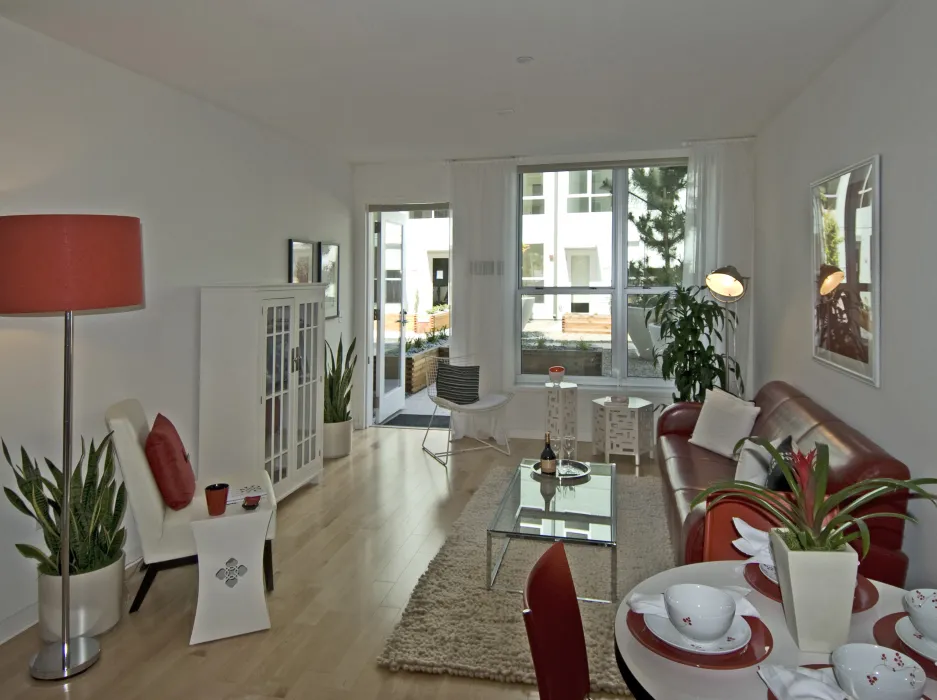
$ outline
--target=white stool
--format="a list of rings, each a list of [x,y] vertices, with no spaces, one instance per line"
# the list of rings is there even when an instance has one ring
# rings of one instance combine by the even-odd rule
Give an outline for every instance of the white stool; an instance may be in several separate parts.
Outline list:
[[[262,500],[257,510],[250,512],[235,504],[227,505],[226,514],[193,521],[192,526],[198,557],[199,576],[197,605],[190,645],[271,628],[265,597],[263,570],[264,543],[272,513],[267,495]]]
[[[593,453],[604,452],[604,461],[608,463],[610,454],[619,454],[635,457],[635,464],[639,466],[641,453],[653,449],[653,431],[654,407],[652,402],[636,397],[627,397],[613,402],[610,396],[593,400],[592,412],[593,424]]]
[[[546,429],[552,436],[561,439],[566,436],[577,436],[578,385],[571,382],[563,382],[558,385],[552,382],[547,382],[545,386],[547,390],[547,414]]]

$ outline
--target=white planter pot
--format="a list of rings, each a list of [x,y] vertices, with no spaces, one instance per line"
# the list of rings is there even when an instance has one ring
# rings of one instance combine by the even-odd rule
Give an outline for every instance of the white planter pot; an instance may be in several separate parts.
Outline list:
[[[70,636],[97,636],[109,630],[119,622],[122,614],[124,574],[124,555],[120,559],[107,567],[88,573],[70,576]],[[62,607],[61,602],[61,578],[57,576],[48,576],[40,574],[38,579],[39,621],[40,638],[45,642],[57,641],[61,639]]]
[[[828,653],[847,642],[851,618],[855,587],[857,581],[858,553],[849,546],[834,552],[813,552],[791,551],[776,530],[770,532],[771,547],[780,587],[787,626],[799,649],[805,652]]]
[[[323,435],[324,439],[323,452],[324,458],[333,458],[342,457],[350,454],[351,450],[352,429],[352,420],[336,423],[323,423]]]

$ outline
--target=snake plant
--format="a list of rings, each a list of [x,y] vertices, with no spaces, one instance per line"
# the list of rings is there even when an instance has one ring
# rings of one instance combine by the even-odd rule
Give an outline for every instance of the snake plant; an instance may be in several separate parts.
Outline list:
[[[116,485],[113,445],[109,433],[98,446],[92,441],[87,454],[83,438],[81,456],[71,478],[70,490],[69,573],[73,575],[86,573],[106,567],[121,558],[127,531],[121,526],[126,508],[126,489],[123,483]],[[21,466],[15,466],[5,443],[0,441],[5,459],[14,471],[18,493],[4,486],[6,497],[16,509],[35,520],[41,528],[48,553],[30,544],[16,544],[16,548],[23,556],[37,561],[39,573],[50,576],[60,576],[61,549],[62,495],[64,491],[64,473],[49,460],[44,460],[50,476],[43,475],[38,462],[31,459],[25,448],[21,448]],[[86,471],[82,474],[87,456]]]
[[[358,357],[354,354],[356,338],[351,341],[345,357],[341,336],[335,354],[327,341],[328,357],[326,363],[325,382],[324,423],[338,423],[351,420],[350,406],[353,374]]]
[[[774,517],[783,529],[780,533],[789,549],[796,551],[835,551],[857,539],[861,540],[863,558],[870,549],[870,534],[866,520],[887,517],[917,522],[914,516],[895,512],[883,511],[856,515],[857,511],[881,497],[901,492],[936,503],[937,496],[922,487],[937,484],[937,478],[900,479],[872,478],[848,485],[833,494],[826,494],[829,472],[829,447],[817,442],[815,449],[805,455],[797,450],[788,462],[770,442],[762,438],[749,437],[742,440],[736,446],[737,453],[747,440],[767,450],[781,470],[791,490],[790,494],[780,493],[746,481],[727,481],[715,483],[697,496],[692,505],[707,503],[711,507],[727,498],[740,499],[753,503]]]

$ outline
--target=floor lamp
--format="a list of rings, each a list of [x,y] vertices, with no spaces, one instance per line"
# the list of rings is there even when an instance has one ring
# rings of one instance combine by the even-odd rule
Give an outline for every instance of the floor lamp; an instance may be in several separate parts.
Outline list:
[[[140,220],[132,217],[95,215],[24,215],[0,217],[0,314],[64,315],[64,379],[62,467],[65,483],[70,483],[72,467],[72,402],[74,312],[138,306],[143,303],[143,276]],[[69,517],[61,518],[61,550],[62,632],[60,641],[43,645],[29,665],[33,678],[48,680],[69,678],[89,668],[100,657],[100,645],[93,637],[70,636],[69,566],[70,562]],[[61,512],[70,513],[70,489],[64,489]]]
[[[750,278],[742,276],[734,266],[728,265],[716,269],[707,275],[705,282],[713,298],[724,305],[724,327],[727,336],[724,343],[724,390],[729,391],[729,356],[728,335],[729,331],[728,308],[729,304],[738,302],[744,297],[747,291],[747,282]],[[735,338],[733,334],[733,344]]]

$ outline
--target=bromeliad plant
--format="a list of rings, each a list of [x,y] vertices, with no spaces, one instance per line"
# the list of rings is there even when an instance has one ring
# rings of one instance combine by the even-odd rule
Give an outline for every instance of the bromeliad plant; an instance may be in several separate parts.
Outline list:
[[[873,478],[849,485],[833,494],[826,494],[829,472],[829,447],[819,442],[808,455],[796,450],[789,463],[769,441],[759,438],[745,438],[736,445],[736,454],[747,440],[766,449],[780,468],[791,490],[791,494],[783,494],[746,481],[727,481],[714,484],[695,497],[692,506],[706,502],[710,496],[715,496],[708,507],[730,498],[747,500],[770,513],[781,525],[780,535],[789,549],[796,551],[836,551],[854,540],[861,539],[861,556],[866,557],[870,546],[870,533],[866,521],[873,518],[892,517],[917,523],[915,516],[885,511],[856,515],[857,511],[881,497],[904,491],[937,504],[937,494],[930,493],[922,487],[937,484],[937,478],[924,478],[904,480],[887,478]]]
[[[327,342],[328,356],[326,364],[325,384],[324,423],[338,423],[351,420],[350,409],[352,382],[357,357],[354,353],[356,342],[356,337],[349,345],[346,356],[344,351],[341,337],[335,354]]]
[[[70,487],[69,573],[73,575],[88,573],[109,566],[121,557],[127,533],[121,525],[126,508],[126,489],[123,483],[116,485],[114,456],[110,433],[97,445],[92,441],[87,456],[83,439],[81,457],[72,475]],[[21,448],[21,467],[15,467],[6,445],[0,441],[5,459],[14,471],[18,492],[4,486],[6,497],[17,510],[35,520],[41,528],[48,553],[30,544],[16,544],[16,548],[23,556],[37,561],[39,573],[50,576],[61,576],[61,551],[62,495],[65,489],[63,472],[49,460],[45,460],[51,479],[42,473],[38,462],[30,458],[25,448]],[[82,475],[86,455],[86,473]]]

